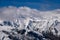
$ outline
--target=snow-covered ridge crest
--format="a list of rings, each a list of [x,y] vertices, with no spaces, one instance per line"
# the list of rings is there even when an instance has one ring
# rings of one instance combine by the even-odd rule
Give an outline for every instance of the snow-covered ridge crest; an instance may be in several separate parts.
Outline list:
[[[33,17],[38,18],[36,17],[41,18],[49,18],[50,19],[52,17],[58,17],[59,19],[60,15],[59,13],[60,9],[58,9],[50,11],[40,11],[36,9],[34,9],[27,7],[17,7],[19,8],[15,7],[9,6],[10,7],[0,8],[0,19],[4,19],[7,20],[5,19],[10,20],[14,20],[16,18],[21,18],[22,17],[23,18],[28,17],[35,18]],[[3,16],[4,16],[4,17],[3,18]]]

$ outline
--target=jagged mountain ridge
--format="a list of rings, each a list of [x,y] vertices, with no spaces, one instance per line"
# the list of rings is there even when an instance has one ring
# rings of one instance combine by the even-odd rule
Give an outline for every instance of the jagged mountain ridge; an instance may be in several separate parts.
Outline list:
[[[49,26],[50,23],[48,23],[49,21],[47,23],[46,25],[44,25],[43,29],[42,29],[43,24],[40,24],[40,22],[42,23],[42,22],[44,22],[44,21],[40,20],[37,21],[37,20],[31,20],[29,21],[28,25],[25,26],[23,29],[25,29],[27,31],[27,33],[31,31],[37,33],[37,34],[41,35],[40,33],[42,33],[43,31],[46,31],[48,30],[51,31],[55,35],[57,34],[59,36],[60,35],[60,32],[59,29],[57,30],[57,25],[59,25],[60,23],[58,22],[58,20],[54,20],[54,22],[51,24],[51,26]],[[18,27],[16,29],[21,30],[21,28],[19,29],[19,26],[15,25],[12,26],[11,25],[5,23],[6,25],[3,25],[2,26],[0,25],[0,28],[2,27],[2,28],[7,28],[7,29],[2,29],[2,30],[0,30],[0,31],[5,30],[6,31],[8,30],[8,32],[11,31],[11,29],[15,29],[15,27]],[[8,21],[4,21],[3,24],[4,24],[4,22],[8,22]],[[35,26],[35,24],[38,26]],[[56,33],[56,30],[57,30],[57,33]],[[34,24],[33,26],[32,24]],[[41,25],[40,27],[39,25]],[[42,34],[42,36],[44,35]],[[38,28],[41,27],[41,28]],[[39,21],[41,21],[39,22]],[[34,23],[36,23],[34,24]],[[8,28],[10,28],[8,29]],[[45,29],[47,29],[45,30]],[[30,30],[28,31],[28,30]],[[40,31],[42,31],[40,32]],[[39,25],[38,24],[39,24]],[[27,26],[27,27],[26,26]],[[25,28],[26,27],[26,28]],[[54,30],[54,31],[53,30]],[[58,33],[58,34],[57,33]],[[42,39],[43,40],[43,39]]]
[[[0,37],[1,40],[11,40],[12,39],[12,40],[21,40],[22,39],[22,40],[49,40],[50,39],[50,40],[56,40],[57,39],[57,40],[59,40],[59,35],[60,35],[60,29],[59,29],[59,25],[60,25],[60,17],[59,16],[60,14],[58,13],[58,11],[54,10],[53,11],[41,12],[35,9],[31,9],[27,7],[13,8],[13,10],[15,10],[15,11],[13,11],[13,12],[11,11],[12,10],[12,8],[8,8],[4,10],[2,13],[3,13],[0,19],[2,19],[0,20],[1,22],[0,22],[0,27],[1,29],[0,30],[1,32],[0,33],[2,33]],[[56,39],[55,38],[51,38],[56,36]],[[52,35],[52,37],[50,37],[50,35]],[[20,37],[24,37],[24,39]],[[7,10],[10,12],[7,12]],[[4,15],[4,18],[2,16]],[[17,12],[15,13],[15,11]],[[21,34],[20,36],[19,34]],[[1,36],[3,36],[2,38]],[[48,34],[49,34],[49,37]],[[44,14],[44,13],[46,13]],[[6,16],[6,15],[8,15]],[[11,15],[9,16],[9,15]],[[2,21],[2,20],[4,20]],[[24,31],[24,30],[26,30]],[[50,32],[52,32],[50,33]],[[53,33],[51,34],[51,33]],[[3,34],[5,34],[3,35]],[[31,35],[31,37],[30,36]],[[35,35],[37,35],[35,36]],[[38,36],[38,35],[40,35]],[[31,38],[32,37],[32,39]],[[56,12],[55,11],[56,11]],[[13,13],[13,14],[12,14]],[[27,13],[27,14],[26,14]],[[38,14],[37,14],[38,13]],[[4,14],[5,14],[5,15]],[[7,18],[6,17],[7,17]],[[23,30],[23,31],[22,30]],[[23,35],[24,34],[24,35]],[[47,34],[47,35],[46,34]],[[19,35],[19,36],[18,36]],[[46,36],[45,36],[46,35]],[[57,36],[56,35],[57,35]],[[46,38],[47,37],[47,38]],[[58,38],[57,38],[58,37]],[[15,39],[16,38],[16,39]]]

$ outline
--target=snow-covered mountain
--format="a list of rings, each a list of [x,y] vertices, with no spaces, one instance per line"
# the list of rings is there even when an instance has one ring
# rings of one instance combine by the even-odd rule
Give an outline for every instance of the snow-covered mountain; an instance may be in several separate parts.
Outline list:
[[[32,9],[28,7],[18,7],[20,8],[13,7],[9,7],[7,8],[6,6],[5,8],[1,8],[0,11],[0,40],[60,40],[60,9],[58,9],[50,11],[40,11],[36,9]]]

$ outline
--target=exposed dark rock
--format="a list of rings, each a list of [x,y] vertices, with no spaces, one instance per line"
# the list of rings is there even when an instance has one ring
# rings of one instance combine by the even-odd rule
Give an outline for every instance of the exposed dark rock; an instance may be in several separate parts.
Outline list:
[[[55,35],[51,32],[42,32],[42,33],[44,37],[44,38],[52,40],[60,40],[60,37],[56,35]]]
[[[9,21],[4,21],[3,24],[5,25],[12,26],[11,22]]]
[[[17,33],[20,34],[18,33],[23,34],[27,31],[24,29],[20,30],[18,30]]]
[[[42,40],[43,37],[40,35],[39,35],[36,33],[32,31],[30,31],[30,33],[29,31],[27,35],[33,37],[37,38],[35,40],[37,39]]]
[[[3,24],[0,24],[0,26],[3,26]]]
[[[6,31],[2,30],[2,32],[9,35],[10,33]]]

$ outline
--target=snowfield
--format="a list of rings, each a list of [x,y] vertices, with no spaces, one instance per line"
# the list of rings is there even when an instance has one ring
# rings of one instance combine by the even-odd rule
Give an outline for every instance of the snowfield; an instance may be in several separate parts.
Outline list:
[[[20,7],[18,8],[10,6],[11,7],[8,7],[0,8],[0,40],[60,40],[60,9],[58,9],[50,11],[40,11],[36,9],[32,9],[28,7]]]

